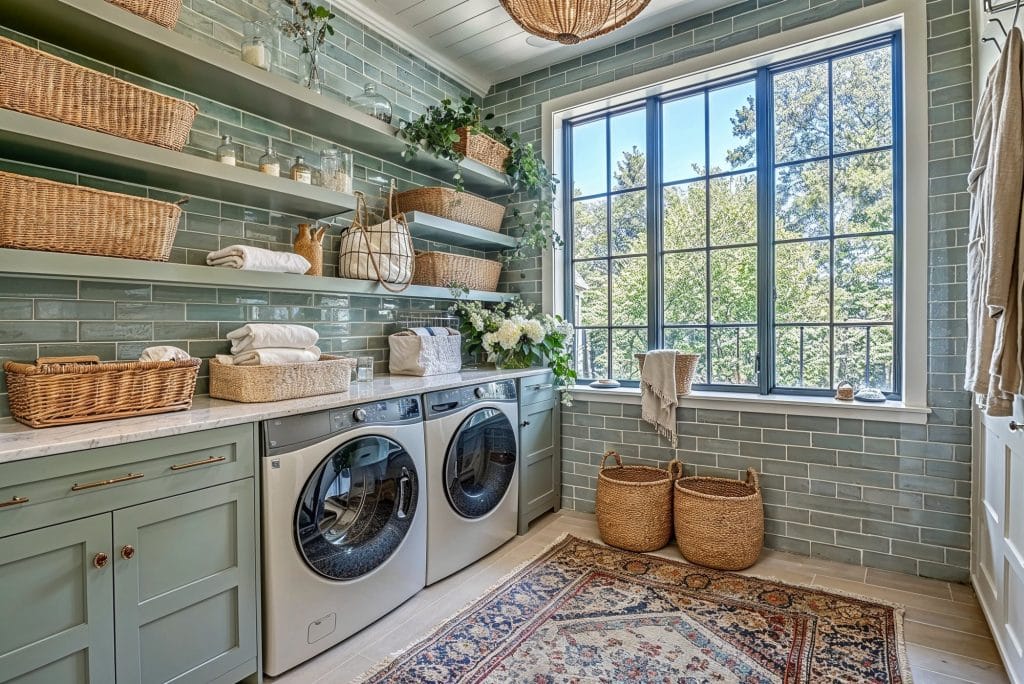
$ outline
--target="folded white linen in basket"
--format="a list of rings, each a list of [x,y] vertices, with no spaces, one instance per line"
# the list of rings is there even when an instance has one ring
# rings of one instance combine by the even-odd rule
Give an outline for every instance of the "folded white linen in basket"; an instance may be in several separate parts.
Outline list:
[[[144,349],[139,358],[140,362],[167,361],[183,361],[191,358],[188,352],[177,347],[166,345],[159,345]]]
[[[446,327],[415,327],[404,329],[420,337],[445,336],[457,335],[459,331]]]
[[[223,365],[253,366],[260,365],[277,365],[314,362],[319,360],[321,356],[321,351],[316,345],[305,349],[277,348],[253,349],[234,355],[217,355],[216,360]]]
[[[231,268],[245,270],[304,274],[310,267],[309,261],[300,255],[288,252],[279,252],[246,245],[234,245],[209,253],[206,258],[207,264],[211,266]]]
[[[313,346],[317,343],[319,336],[315,330],[306,326],[291,324],[262,324],[257,323],[245,325],[226,334],[232,344],[231,353],[236,355],[244,351],[255,349],[285,348],[303,350]]]

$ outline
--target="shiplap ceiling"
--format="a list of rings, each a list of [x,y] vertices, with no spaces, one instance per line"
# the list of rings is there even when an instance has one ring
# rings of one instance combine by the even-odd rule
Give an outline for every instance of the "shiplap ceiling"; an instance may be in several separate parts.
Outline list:
[[[573,46],[565,46],[530,36],[511,19],[497,0],[334,0],[343,10],[377,30],[382,31],[443,70],[462,80],[474,90],[482,94],[491,85],[602,47],[608,46],[730,3],[736,0],[652,0],[636,19],[613,33]]]

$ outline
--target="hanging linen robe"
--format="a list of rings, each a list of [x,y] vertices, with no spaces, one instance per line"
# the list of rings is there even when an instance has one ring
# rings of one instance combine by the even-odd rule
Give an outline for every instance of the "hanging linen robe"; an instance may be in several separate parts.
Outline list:
[[[969,182],[971,197],[968,262],[968,357],[965,384],[990,416],[1011,416],[1014,395],[1021,392],[1020,325],[1021,296],[1019,275],[1022,227],[1022,199],[1024,192],[1024,94],[1022,90],[1022,41],[1020,32],[1015,26],[1007,38],[999,60],[989,76],[980,98],[974,131],[974,152]]]

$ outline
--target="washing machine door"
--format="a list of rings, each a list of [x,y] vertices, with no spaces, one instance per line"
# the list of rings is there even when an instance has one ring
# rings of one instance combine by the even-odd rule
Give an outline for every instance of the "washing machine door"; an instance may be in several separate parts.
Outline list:
[[[493,510],[503,499],[513,480],[517,460],[515,431],[507,416],[496,408],[482,408],[469,415],[455,433],[449,446],[444,465],[445,493],[453,509],[461,516],[470,519],[483,517]]]
[[[298,547],[305,560],[314,571],[331,579],[350,580],[370,572],[384,563],[399,547],[409,530],[416,511],[419,481],[412,457],[400,444],[383,436],[362,436],[341,444],[325,458],[308,479],[297,505],[295,528]]]

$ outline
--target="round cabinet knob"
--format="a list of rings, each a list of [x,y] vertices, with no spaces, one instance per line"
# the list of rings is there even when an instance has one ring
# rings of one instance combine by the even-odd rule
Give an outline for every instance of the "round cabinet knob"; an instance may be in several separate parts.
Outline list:
[[[1021,429],[1022,426],[1014,420],[1010,420],[1008,424],[1008,428],[1011,432],[1015,432]]]
[[[135,548],[131,545],[124,545],[120,552],[121,557],[126,560],[130,560],[135,554]]]
[[[103,552],[98,552],[100,553],[96,553],[93,559],[93,563],[94,567],[99,568],[105,568],[109,561],[109,557],[107,553]]]
[[[352,417],[355,422],[365,422],[367,418],[367,414],[365,410],[366,409],[358,408],[353,411]]]
[[[474,390],[474,394],[476,398],[480,399],[484,397],[485,396],[485,392],[484,388],[480,387],[476,387]]]

